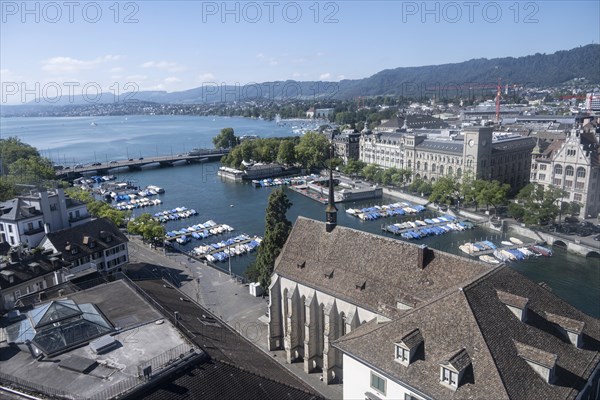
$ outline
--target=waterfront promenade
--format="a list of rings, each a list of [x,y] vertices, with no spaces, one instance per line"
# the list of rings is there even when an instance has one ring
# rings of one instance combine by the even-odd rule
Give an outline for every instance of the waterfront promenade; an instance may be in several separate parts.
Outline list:
[[[238,332],[260,349],[271,356],[275,360],[326,398],[334,399],[343,397],[342,384],[326,385],[321,381],[319,373],[308,374],[304,373],[302,363],[286,364],[284,351],[269,352],[266,348],[267,342],[267,318],[268,298],[250,296],[248,285],[241,283],[239,279],[230,277],[228,273],[209,266],[179,253],[170,253],[164,254],[162,250],[150,249],[149,245],[145,244],[137,237],[130,237],[129,247],[131,263],[141,263],[149,265],[146,269],[147,278],[163,278],[174,283],[186,299],[194,301],[205,308],[222,321]]]

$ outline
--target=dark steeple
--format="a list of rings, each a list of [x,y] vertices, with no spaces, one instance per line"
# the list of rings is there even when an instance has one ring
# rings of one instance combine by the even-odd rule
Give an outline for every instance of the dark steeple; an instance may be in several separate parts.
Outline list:
[[[326,208],[326,231],[331,233],[337,224],[337,209],[335,205],[334,193],[333,168],[332,162],[334,157],[333,144],[334,133],[333,132],[331,137],[330,152],[330,160],[329,183],[328,182],[329,189],[328,204]]]

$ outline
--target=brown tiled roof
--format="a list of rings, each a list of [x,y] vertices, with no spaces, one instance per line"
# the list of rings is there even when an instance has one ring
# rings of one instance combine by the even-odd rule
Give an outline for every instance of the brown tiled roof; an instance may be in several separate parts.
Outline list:
[[[573,319],[558,315],[546,312],[546,318],[547,320],[556,324],[568,331],[573,332],[577,334],[581,334],[586,324],[582,321],[578,321]]]
[[[69,228],[53,232],[47,234],[47,237],[57,251],[62,252],[62,258],[66,261],[70,261],[81,258],[86,255],[91,255],[96,252],[105,250],[119,245],[128,242],[127,237],[109,220],[105,218],[99,218],[86,223]],[[71,253],[71,249],[76,249],[76,254]]]
[[[409,295],[413,299],[422,301],[432,298],[447,288],[487,271],[490,267],[485,264],[435,250],[425,249],[426,266],[422,269],[418,265],[418,257],[420,246],[344,227],[338,226],[330,234],[325,231],[325,223],[305,218],[299,216],[275,265],[275,273],[376,312],[380,309],[382,304],[396,310],[396,301],[399,296]],[[335,272],[332,278],[327,277],[334,268]]]
[[[552,353],[547,352],[526,344],[519,342],[515,340],[514,343],[518,356],[524,359],[549,368],[553,368],[555,366],[557,359],[557,355]]]
[[[334,346],[342,350],[351,357],[367,363],[388,378],[405,384],[432,398],[455,399],[575,399],[600,361],[600,321],[583,313],[509,267],[501,266],[463,284],[462,290],[455,287],[407,312],[390,322],[378,324],[373,321],[361,326],[334,342]],[[471,365],[458,388],[454,392],[439,383],[439,365],[458,348],[463,348],[471,360]],[[398,338],[397,332],[406,332],[416,328],[420,330],[424,340],[422,354],[418,354],[408,368],[394,361],[393,347]],[[557,331],[554,324],[546,319],[547,312],[582,322],[583,347],[578,348]],[[516,318],[499,297],[498,291],[528,299],[528,321],[522,322]],[[555,378],[550,385],[527,364],[524,357],[547,366],[553,361],[547,354],[556,355]],[[538,349],[535,355],[529,348]]]
[[[528,298],[519,296],[509,293],[504,292],[497,289],[496,293],[501,302],[507,305],[514,306],[524,310],[529,300]]]

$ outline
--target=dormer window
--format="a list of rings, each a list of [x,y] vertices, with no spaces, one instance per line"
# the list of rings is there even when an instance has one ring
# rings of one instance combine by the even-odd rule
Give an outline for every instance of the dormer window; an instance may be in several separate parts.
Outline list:
[[[410,350],[398,344],[396,344],[396,353],[395,360],[403,364],[404,364],[408,365],[409,361]]]
[[[527,307],[529,299],[528,298],[497,290],[497,294],[498,298],[502,303],[506,305],[509,310],[522,322],[525,322],[527,319]]]
[[[395,361],[408,367],[413,360],[416,353],[418,349],[424,341],[423,337],[419,329],[414,329],[407,332],[395,343]]]
[[[449,388],[455,390],[459,387],[465,372],[471,364],[471,360],[469,355],[464,348],[452,354],[444,361],[440,365],[440,383]]]
[[[518,341],[514,341],[518,356],[524,360],[538,375],[543,378],[546,383],[552,383],[554,379],[556,362],[557,362],[557,355],[552,353],[547,352],[532,346],[527,345]]]
[[[546,319],[551,322],[554,323],[558,330],[566,336],[572,344],[579,348],[583,347],[582,346],[582,342],[583,330],[585,326],[585,322],[575,320],[562,316],[546,312]]]

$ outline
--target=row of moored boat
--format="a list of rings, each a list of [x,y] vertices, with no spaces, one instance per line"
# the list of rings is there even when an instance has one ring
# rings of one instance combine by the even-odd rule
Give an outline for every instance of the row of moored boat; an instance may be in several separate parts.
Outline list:
[[[490,241],[483,241],[464,244],[458,247],[463,252],[472,256],[478,256],[480,260],[490,264],[497,264],[501,262],[514,261],[519,261],[531,257],[548,256],[552,256],[552,250],[540,245],[524,245],[523,241],[517,238],[512,237],[507,241],[501,241],[501,247],[496,245]],[[482,252],[491,252],[491,254],[477,255]]]
[[[364,221],[376,220],[377,219],[395,216],[401,216],[409,214],[416,214],[425,211],[425,207],[420,205],[415,205],[405,202],[399,202],[386,205],[361,208],[362,209],[354,209],[350,208],[346,210],[347,214],[355,216]]]
[[[206,258],[209,262],[224,261],[231,257],[245,254],[254,251],[259,246],[262,241],[262,238],[258,236],[251,237],[247,235],[242,234],[224,241],[196,247],[192,252],[194,255]]]

